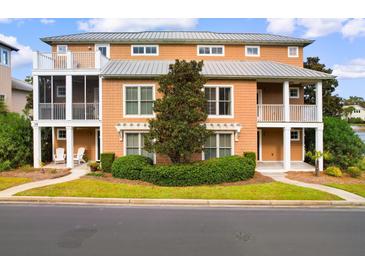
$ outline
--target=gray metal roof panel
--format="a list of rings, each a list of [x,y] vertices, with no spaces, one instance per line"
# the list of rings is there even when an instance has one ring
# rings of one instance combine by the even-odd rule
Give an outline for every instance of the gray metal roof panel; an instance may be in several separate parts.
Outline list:
[[[30,92],[33,90],[33,86],[30,84],[24,81],[14,78],[12,78],[12,89],[19,90],[23,91]]]
[[[14,51],[19,51],[19,49],[5,42],[0,40],[0,45],[1,45],[10,49]]]

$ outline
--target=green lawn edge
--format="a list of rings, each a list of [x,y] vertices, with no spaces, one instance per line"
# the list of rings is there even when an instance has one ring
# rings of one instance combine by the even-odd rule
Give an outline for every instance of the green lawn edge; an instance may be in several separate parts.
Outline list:
[[[360,184],[362,183],[356,184],[343,184],[333,183],[329,183],[325,185],[328,186],[340,189],[356,194],[360,196],[365,197],[365,184]]]
[[[243,185],[236,185],[224,186],[220,185],[180,187],[172,187],[150,186],[113,183],[97,179],[91,179],[80,179],[68,182],[33,189],[22,192],[16,194],[16,196],[37,196],[60,197],[83,197],[106,198],[138,198],[161,199],[208,199],[251,200],[340,200],[342,199],[332,194],[308,188],[291,185],[279,182],[263,183]]]
[[[30,182],[31,182],[31,180],[30,178],[20,177],[0,177],[0,191],[7,189],[12,187]]]

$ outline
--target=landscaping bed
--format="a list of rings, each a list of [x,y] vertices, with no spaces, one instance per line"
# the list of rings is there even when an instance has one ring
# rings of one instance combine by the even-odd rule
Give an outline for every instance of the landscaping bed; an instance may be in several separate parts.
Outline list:
[[[127,184],[116,183],[100,179],[83,178],[76,180],[26,191],[15,194],[18,196],[34,196],[65,197],[84,197],[107,198],[140,198],[163,199],[218,199],[241,200],[340,200],[340,198],[334,195],[312,189],[285,184],[280,182],[260,183],[241,185],[223,185],[172,187],[149,185]]]
[[[29,179],[29,181],[35,181],[48,179],[52,179],[60,177],[62,177],[71,173],[70,169],[62,169],[40,168],[34,168],[27,166],[23,167],[7,171],[0,172],[0,178],[2,177],[25,178]]]
[[[343,176],[342,177],[338,177],[330,176],[323,172],[322,171],[320,176],[319,177],[315,176],[313,172],[287,172],[287,173],[286,177],[290,179],[299,181],[307,183],[324,184],[332,183],[341,184],[365,184],[365,177],[364,173],[361,177],[355,178],[347,174],[343,174]]]

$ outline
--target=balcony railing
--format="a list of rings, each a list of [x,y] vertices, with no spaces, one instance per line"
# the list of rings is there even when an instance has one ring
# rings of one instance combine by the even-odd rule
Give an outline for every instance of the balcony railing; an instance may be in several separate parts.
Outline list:
[[[100,51],[94,52],[69,52],[62,54],[55,52],[51,53],[47,53],[35,52],[33,64],[33,69],[48,70],[65,70],[70,69],[75,70],[80,69],[100,69],[104,67],[107,63],[110,60],[99,52]]]
[[[72,120],[99,120],[99,103],[72,103]],[[66,120],[66,103],[39,103],[39,119],[44,120]]]
[[[257,107],[257,120],[260,122],[285,122],[284,105],[280,104],[258,104]],[[289,122],[319,122],[317,118],[317,105],[289,105]]]

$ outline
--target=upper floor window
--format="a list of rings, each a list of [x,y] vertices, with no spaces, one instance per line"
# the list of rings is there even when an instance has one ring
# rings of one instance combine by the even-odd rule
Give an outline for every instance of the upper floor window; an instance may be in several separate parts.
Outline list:
[[[132,45],[132,55],[138,55],[151,56],[155,56],[159,55],[159,47],[156,45]]]
[[[57,53],[62,54],[66,54],[68,49],[67,45],[57,45]]]
[[[295,99],[296,99],[300,98],[300,94],[299,89],[298,87],[291,87],[289,90],[289,94],[290,96],[288,97]]]
[[[7,66],[9,65],[9,58],[10,54],[9,50],[2,48],[0,48],[0,63]]]
[[[297,47],[288,47],[288,57],[298,57],[299,55],[299,48]]]
[[[218,46],[202,45],[198,45],[197,49],[198,53],[198,56],[207,56],[205,55],[212,56],[224,56],[224,46]]]
[[[147,116],[149,117],[153,115],[154,85],[127,85],[124,89],[124,101],[125,105],[124,110],[124,114],[127,116]]]
[[[96,44],[95,47],[95,51],[100,51],[103,56],[104,54],[104,56],[109,58],[110,56],[110,49],[109,44]]]
[[[233,112],[232,108],[233,104],[232,99],[232,87],[222,86],[207,86],[204,88],[205,94],[205,96],[207,100],[207,111],[208,115],[213,116],[231,116]]]
[[[245,46],[245,56],[254,57],[259,57],[260,55],[260,46]]]

